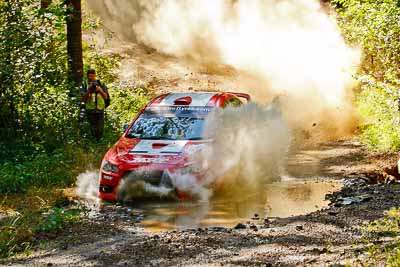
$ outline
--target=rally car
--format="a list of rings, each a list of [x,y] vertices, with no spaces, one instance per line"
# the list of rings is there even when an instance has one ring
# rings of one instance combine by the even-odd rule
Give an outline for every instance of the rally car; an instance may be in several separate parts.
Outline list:
[[[143,108],[126,128],[121,138],[109,150],[104,157],[100,170],[99,197],[104,200],[112,201],[121,200],[120,186],[129,176],[137,180],[142,180],[148,185],[169,187],[174,186],[167,175],[178,170],[184,169],[197,174],[198,179],[201,179],[200,171],[193,159],[192,154],[206,142],[211,140],[203,140],[203,127],[205,119],[211,110],[215,108],[233,107],[240,106],[250,100],[250,95],[243,93],[213,92],[192,92],[190,93],[172,93],[164,94],[154,98]],[[177,196],[181,198],[185,198],[185,193],[175,189]]]

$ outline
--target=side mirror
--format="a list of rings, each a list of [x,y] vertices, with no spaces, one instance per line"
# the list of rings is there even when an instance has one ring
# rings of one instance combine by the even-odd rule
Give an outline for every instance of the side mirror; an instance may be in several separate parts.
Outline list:
[[[123,132],[124,132],[129,128],[129,124],[124,124],[123,128]]]

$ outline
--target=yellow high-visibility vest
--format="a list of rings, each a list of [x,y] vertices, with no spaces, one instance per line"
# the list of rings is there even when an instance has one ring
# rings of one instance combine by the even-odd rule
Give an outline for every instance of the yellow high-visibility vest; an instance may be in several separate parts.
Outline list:
[[[89,98],[85,105],[85,108],[88,110],[104,110],[105,108],[105,101],[101,94],[99,93],[90,93]]]

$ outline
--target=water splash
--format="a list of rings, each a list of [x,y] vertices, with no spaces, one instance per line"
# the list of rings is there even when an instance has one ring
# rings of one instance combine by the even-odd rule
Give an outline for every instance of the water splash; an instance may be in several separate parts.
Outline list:
[[[90,200],[98,201],[99,185],[99,172],[97,171],[86,171],[86,172],[79,174],[77,178],[76,185],[76,194],[80,197]]]
[[[239,196],[241,191],[252,191],[268,183],[280,180],[286,158],[290,140],[290,131],[278,105],[273,104],[267,107],[254,103],[250,103],[241,107],[218,109],[211,112],[205,123],[204,139],[213,141],[205,144],[196,149],[191,149],[189,153],[195,158],[195,164],[200,165],[205,173],[204,177],[198,177],[184,171],[178,171],[170,174],[172,183],[178,190],[189,194],[202,201],[206,201],[212,196],[221,192],[230,192]]]

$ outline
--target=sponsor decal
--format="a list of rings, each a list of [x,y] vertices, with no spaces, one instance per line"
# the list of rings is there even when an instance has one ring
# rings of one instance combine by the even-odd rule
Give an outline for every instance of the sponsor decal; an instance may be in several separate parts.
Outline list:
[[[145,157],[137,157],[132,160],[129,162],[136,163],[165,163],[169,160],[167,158],[163,157],[143,158]]]
[[[160,110],[175,111],[195,111],[210,112],[212,108],[211,107],[187,106],[169,106],[165,107],[156,107],[159,108]]]
[[[167,116],[182,114],[188,115],[192,114],[192,116],[201,115],[207,115],[213,108],[214,107],[196,106],[157,106],[153,107],[147,107],[145,110],[144,115],[150,116],[154,115]],[[182,113],[182,112],[186,112],[186,113]]]

